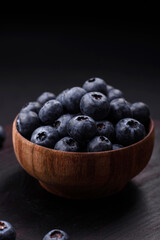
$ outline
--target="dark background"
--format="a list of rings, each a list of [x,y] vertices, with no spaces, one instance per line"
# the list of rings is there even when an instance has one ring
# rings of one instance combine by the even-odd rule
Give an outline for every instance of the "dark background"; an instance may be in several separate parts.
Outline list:
[[[87,17],[72,16],[68,17],[64,16],[40,15],[24,14],[12,15],[2,14],[0,18],[0,99],[1,105],[0,124],[6,125],[11,123],[22,106],[29,101],[34,101],[44,91],[50,91],[56,94],[66,88],[78,85],[81,86],[86,79],[96,76],[104,79],[109,84],[122,90],[129,101],[143,101],[149,105],[153,119],[160,119],[159,103],[160,99],[159,91],[160,87],[160,70],[159,66],[160,60],[160,45],[159,26],[158,22],[148,18],[138,19],[120,19],[100,17],[93,14]]]
[[[160,71],[159,67],[160,57],[160,46],[159,23],[149,15],[149,18],[137,19],[137,14],[134,19],[106,18],[91,14],[87,17],[72,16],[66,17],[47,15],[19,15],[0,15],[0,101],[1,105],[0,124],[11,124],[21,107],[28,101],[34,100],[44,91],[52,91],[57,94],[64,89],[77,85],[81,86],[85,80],[93,76],[103,77],[108,84],[121,89],[129,101],[145,101],[150,107],[152,116],[155,120],[160,119],[159,105],[160,101],[159,91],[160,87]],[[17,231],[17,240],[40,239],[50,230],[56,227],[64,230],[74,239],[82,239],[86,240],[93,239],[131,239],[144,240],[160,239],[159,211],[160,207],[160,182],[159,155],[160,123],[155,122],[156,129],[155,146],[151,161],[143,172],[127,184],[126,188],[116,196],[111,196],[110,198],[90,201],[73,201],[62,199],[50,194],[40,187],[37,180],[28,175],[19,165],[14,154],[11,137],[11,126],[6,127],[7,136],[4,147],[0,153],[0,218],[11,222]]]

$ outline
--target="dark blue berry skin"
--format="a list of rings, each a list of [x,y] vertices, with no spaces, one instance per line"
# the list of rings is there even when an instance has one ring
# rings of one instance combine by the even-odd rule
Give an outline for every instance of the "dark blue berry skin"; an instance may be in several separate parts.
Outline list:
[[[42,122],[43,123],[47,125],[53,124],[56,119],[60,117],[63,113],[63,107],[62,105],[59,101],[55,100],[48,100],[50,101],[46,102],[40,110],[39,113],[39,117]]]
[[[34,130],[34,132],[32,133],[30,141],[36,144],[46,147],[50,148],[54,148],[55,144],[59,139],[59,135],[57,129],[51,126],[42,126]]]
[[[113,88],[114,89],[111,89],[108,93],[108,99],[110,102],[114,99],[119,98],[123,98],[123,92],[121,90]]]
[[[103,94],[99,92],[88,92],[90,93],[86,93],[82,98],[80,102],[80,106],[81,112],[85,115],[87,115],[91,117],[95,120],[101,120],[105,119],[108,115],[110,105],[106,96]]]
[[[54,149],[57,150],[71,152],[78,152],[80,151],[80,147],[78,142],[74,139],[69,136],[67,136],[63,138],[58,141],[55,145]]]
[[[98,136],[94,137],[88,144],[87,147],[87,151],[90,152],[98,152],[112,150],[112,144],[108,138],[104,136]]]
[[[122,148],[125,147],[119,144],[112,144],[112,150],[117,150]]]
[[[3,126],[0,125],[0,148],[1,148],[6,138],[6,133],[3,127]]]
[[[25,112],[32,111],[38,113],[39,113],[39,111],[42,106],[39,102],[35,101],[34,102],[30,102],[25,105],[21,110],[20,112]]]
[[[142,102],[136,102],[132,104],[131,103],[130,109],[131,107],[132,114],[134,119],[136,119],[146,126],[148,126],[150,121],[150,110],[148,105]]]
[[[114,87],[110,85],[107,84],[107,94],[108,96],[108,92],[113,89],[114,89]]]
[[[15,240],[16,238],[16,232],[14,228],[10,223],[6,221],[0,220],[0,240]]]
[[[43,240],[70,240],[70,239],[69,235],[65,232],[59,229],[54,229],[50,231],[44,236]]]
[[[55,94],[51,92],[43,92],[37,99],[38,102],[42,105],[46,103],[48,101],[56,98]]]
[[[74,117],[69,121],[67,128],[68,134],[77,141],[80,142],[84,143],[85,142],[92,138],[96,135],[97,131],[96,123],[95,122],[91,117],[83,115],[79,115]]]
[[[121,98],[116,98],[118,99],[113,99],[110,103],[110,107],[109,114],[108,118],[109,118],[111,122],[116,123],[120,120],[124,118],[131,117],[132,117],[132,113],[129,104],[128,106],[128,102],[125,99]]]
[[[104,120],[102,121],[97,121],[96,123],[98,135],[107,137],[111,142],[113,142],[115,138],[115,131],[114,126],[110,121]]]
[[[103,79],[95,77],[96,78],[91,78],[85,81],[82,87],[88,92],[100,92],[106,95],[107,93],[107,85],[105,81]]]
[[[17,129],[21,135],[28,139],[30,139],[30,137],[33,131],[40,126],[40,121],[38,116],[37,113],[30,111],[28,112],[20,112],[17,119]]]
[[[68,112],[68,114],[64,114],[57,119],[54,123],[53,125],[57,130],[59,134],[60,137],[62,138],[68,135],[67,128],[68,123],[74,115],[73,114],[69,114]]]
[[[64,100],[63,104],[65,109],[68,113],[79,113],[80,111],[80,101],[83,96],[86,92],[83,88],[79,87],[74,87],[70,89],[64,94],[64,99],[62,100]]]
[[[137,142],[143,139],[146,135],[145,129],[143,124],[141,124],[138,120],[131,118],[126,118],[122,119],[117,123],[115,127],[116,135],[116,142],[124,146],[128,146]]]
[[[68,89],[63,90],[61,93],[60,93],[57,95],[56,100],[60,102],[64,108],[65,110],[65,97],[66,93],[70,90]]]

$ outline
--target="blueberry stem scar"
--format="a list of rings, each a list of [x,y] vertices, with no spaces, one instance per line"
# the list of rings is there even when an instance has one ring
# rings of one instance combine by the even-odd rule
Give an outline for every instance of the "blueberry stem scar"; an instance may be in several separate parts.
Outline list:
[[[132,120],[130,120],[129,122],[128,120],[128,124],[129,126],[135,128],[133,127],[137,127],[138,124],[136,124],[138,123]]]
[[[0,231],[6,228],[7,228],[7,227],[4,222],[0,222]]]
[[[100,139],[103,141],[109,142],[108,141],[104,136],[100,136]]]
[[[38,133],[37,137],[37,141],[39,139],[41,141],[43,141],[46,137],[46,133],[44,132],[40,132],[42,133]]]
[[[69,139],[68,141],[67,139],[67,144],[70,146],[74,146],[75,145],[75,141],[73,139]]]
[[[96,94],[92,94],[93,97],[98,100],[102,98],[102,95]]]
[[[87,81],[89,82],[94,82],[95,80],[95,78],[92,78]]]
[[[60,239],[64,236],[63,235],[61,232],[57,231],[53,231],[50,235],[51,238],[55,238],[57,239],[55,240]]]
[[[77,117],[76,121],[77,120],[80,121],[87,120],[89,118],[85,117]]]
[[[98,124],[97,123],[97,128],[100,129],[106,128],[104,127],[106,126],[102,123]]]

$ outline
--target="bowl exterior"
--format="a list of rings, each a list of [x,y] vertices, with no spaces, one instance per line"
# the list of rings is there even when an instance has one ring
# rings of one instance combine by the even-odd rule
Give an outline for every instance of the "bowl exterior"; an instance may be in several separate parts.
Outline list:
[[[106,197],[119,191],[125,186],[127,182],[143,170],[143,169],[147,164],[152,154],[154,143],[154,124],[152,120],[149,134],[144,139],[137,143],[119,150],[95,153],[73,153],[58,151],[40,146],[32,143],[20,135],[16,127],[16,118],[13,124],[13,131],[12,135],[15,154],[19,163],[28,173],[39,181],[43,188],[52,193],[64,197],[77,199]]]

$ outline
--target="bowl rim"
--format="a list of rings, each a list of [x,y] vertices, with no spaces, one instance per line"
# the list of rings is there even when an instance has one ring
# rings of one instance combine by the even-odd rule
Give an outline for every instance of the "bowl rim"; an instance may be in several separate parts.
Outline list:
[[[91,155],[95,156],[96,155],[105,155],[110,153],[123,151],[127,149],[130,149],[143,142],[151,135],[154,130],[154,122],[152,118],[150,118],[149,129],[149,131],[147,135],[141,140],[135,143],[128,146],[126,146],[122,148],[114,150],[103,151],[99,152],[73,152],[57,150],[50,148],[45,147],[34,143],[27,139],[19,133],[18,129],[17,128],[16,122],[18,117],[18,114],[13,121],[12,130],[13,128],[16,132],[16,134],[17,134],[29,144],[35,146],[38,150],[38,148],[48,150],[54,153],[60,153],[66,155],[87,155],[85,156]]]

